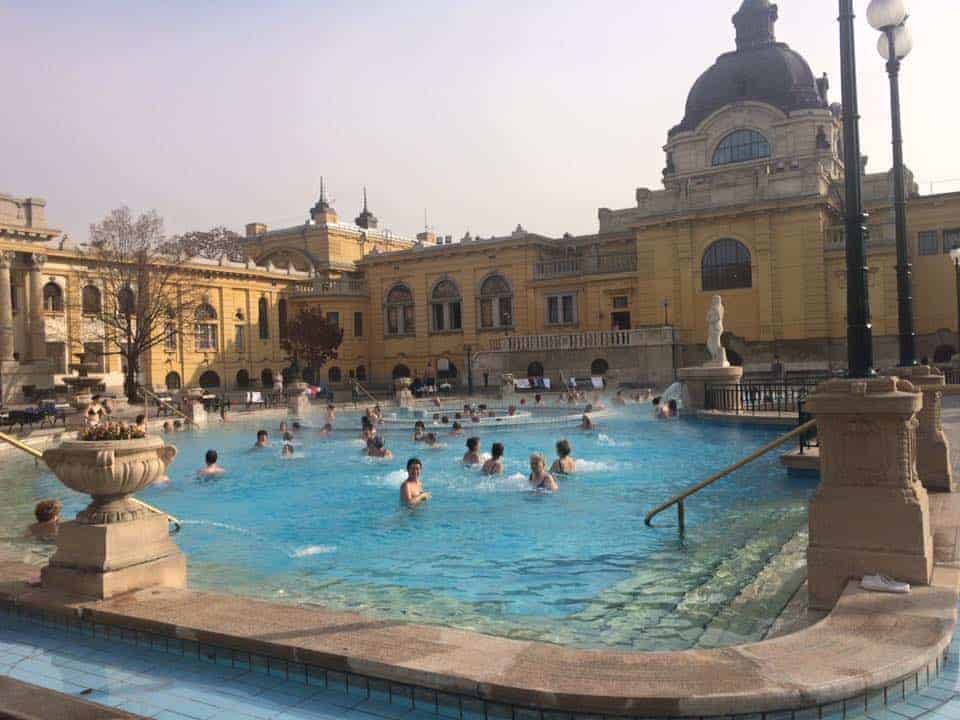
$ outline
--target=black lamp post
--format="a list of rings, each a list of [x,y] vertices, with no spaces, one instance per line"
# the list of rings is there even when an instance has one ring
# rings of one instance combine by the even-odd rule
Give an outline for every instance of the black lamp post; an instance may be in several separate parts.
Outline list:
[[[839,0],[840,13],[839,17],[840,31],[845,178],[846,231],[848,372],[851,378],[865,378],[873,375],[872,327],[870,317],[865,246],[866,216],[862,206],[861,164],[856,69],[853,0]]]
[[[899,82],[900,63],[912,49],[911,33],[905,23],[908,16],[903,0],[872,0],[867,12],[867,18],[872,27],[881,32],[878,49],[882,57],[887,60],[887,70],[890,82],[893,157],[895,224],[896,232],[899,347],[899,366],[904,367],[916,365],[912,288],[912,270],[907,245],[907,211],[905,194]]]
[[[669,302],[665,297],[661,302],[664,314],[664,326],[668,326],[668,312]]]

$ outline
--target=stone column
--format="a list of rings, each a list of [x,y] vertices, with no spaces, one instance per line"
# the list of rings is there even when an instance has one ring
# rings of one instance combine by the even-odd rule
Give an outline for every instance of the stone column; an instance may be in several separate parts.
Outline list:
[[[926,489],[941,492],[955,492],[956,488],[952,474],[949,443],[943,430],[941,421],[942,393],[946,383],[943,372],[933,367],[923,365],[909,368],[899,368],[898,373],[910,380],[913,385],[923,392],[923,407],[918,417],[919,421],[917,455],[917,468],[920,480]]]
[[[295,419],[303,419],[309,414],[310,406],[308,391],[309,387],[307,383],[300,381],[291,382],[287,387],[288,403],[288,414]]]
[[[0,363],[14,361],[14,343],[15,333],[11,289],[11,268],[15,253],[4,251],[0,253]]]
[[[32,254],[29,272],[29,297],[30,301],[29,316],[29,344],[31,361],[41,361],[46,359],[46,350],[44,329],[43,300],[43,278],[42,271],[47,257],[39,254]]]
[[[916,463],[918,414],[923,398],[910,382],[892,376],[866,380],[834,380],[821,384],[809,397],[807,408],[817,419],[820,442],[821,482],[810,503],[809,520],[808,575],[810,608],[831,609],[849,580],[878,573],[915,584],[930,584],[933,567],[933,550],[928,495],[918,477]]]

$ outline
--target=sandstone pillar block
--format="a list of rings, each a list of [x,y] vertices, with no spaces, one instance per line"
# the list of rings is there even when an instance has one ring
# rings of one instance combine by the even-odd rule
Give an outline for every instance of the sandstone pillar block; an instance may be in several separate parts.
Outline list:
[[[926,489],[942,492],[956,492],[956,487],[952,474],[949,443],[944,433],[941,420],[942,398],[942,390],[946,384],[943,372],[931,366],[918,366],[910,368],[901,368],[897,371],[923,393],[923,407],[918,416],[919,420],[917,454],[917,468],[921,483]]]
[[[43,267],[46,261],[46,255],[33,254],[31,258],[29,273],[29,337],[30,359],[34,361],[42,361],[46,359],[46,349],[44,327],[43,289]]]
[[[831,609],[849,579],[877,573],[915,584],[930,584],[933,568],[933,550],[928,495],[918,476],[916,466],[918,414],[922,406],[922,396],[910,382],[890,376],[867,380],[832,380],[821,385],[810,396],[806,407],[817,419],[820,442],[821,482],[810,504],[809,516],[808,579],[811,608]]]
[[[708,385],[716,385],[739,386],[741,382],[743,373],[743,367],[711,365],[696,367],[682,368],[678,370],[677,377],[685,385],[687,393],[687,408],[694,410],[701,410],[705,408],[706,400],[706,389]]]
[[[14,323],[11,288],[11,269],[14,256],[13,252],[3,251],[0,255],[0,363],[14,361]]]

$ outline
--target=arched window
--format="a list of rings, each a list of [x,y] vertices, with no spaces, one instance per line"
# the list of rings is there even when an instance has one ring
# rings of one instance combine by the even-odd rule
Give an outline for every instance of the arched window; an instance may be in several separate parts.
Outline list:
[[[217,321],[217,312],[212,306],[206,303],[202,303],[195,311],[195,329],[196,351],[218,351],[218,345],[219,327]]]
[[[310,385],[316,385],[316,371],[311,367],[307,367],[302,370],[301,374],[303,381]]]
[[[87,315],[100,315],[102,307],[100,290],[96,287],[92,285],[87,285],[82,290],[82,314]]]
[[[458,287],[453,281],[446,279],[436,283],[431,294],[431,332],[438,332],[450,331],[455,332],[462,331],[462,310],[461,295]]]
[[[52,281],[45,284],[43,288],[43,302],[44,310],[51,312],[62,312],[64,308],[62,291],[59,285]]]
[[[763,135],[753,130],[736,130],[725,137],[719,144],[714,153],[712,165],[719,166],[734,163],[745,162],[770,157],[770,144]]]
[[[395,380],[401,378],[410,378],[410,371],[407,366],[402,364],[398,364],[393,368],[392,373],[392,378]]]
[[[267,368],[267,369],[262,370],[260,378],[261,378],[261,385],[266,388],[272,388],[274,378],[272,369]]]
[[[544,377],[544,368],[541,362],[535,361],[528,365],[527,372],[527,377]]]
[[[744,245],[735,239],[726,238],[713,242],[705,251],[702,260],[702,291],[714,291],[752,287],[752,274],[750,253]]]
[[[510,285],[504,277],[496,273],[486,278],[481,285],[480,294],[480,328],[506,328],[512,326],[512,305],[513,295]]]
[[[328,372],[328,380],[330,384],[340,383],[342,379],[342,375],[340,367],[331,367]]]
[[[606,374],[609,370],[609,364],[605,359],[597,358],[591,364],[591,374],[594,376],[601,376]]]
[[[937,364],[947,363],[950,362],[955,352],[954,346],[949,345],[941,345],[935,348],[933,360]]]
[[[355,371],[355,376],[358,381],[363,382],[367,379],[366,369],[364,365],[358,365]]]
[[[124,287],[117,293],[117,305],[119,314],[123,316],[130,316],[135,314],[136,310],[136,298],[133,290],[129,287]]]
[[[280,339],[286,339],[287,335],[287,300],[281,298],[278,302],[278,331]]]
[[[261,340],[265,340],[269,339],[269,328],[268,305],[266,297],[261,297],[258,303],[258,318],[259,336]]]
[[[180,375],[176,372],[170,371],[165,378],[165,385],[168,390],[177,390],[181,388],[181,380]]]
[[[236,386],[239,388],[244,389],[250,386],[250,376],[248,370],[242,369],[237,372],[236,377]]]
[[[199,381],[200,387],[205,389],[216,388],[220,388],[220,379],[218,374],[215,371],[209,370],[201,374]]]
[[[387,295],[385,304],[386,318],[386,335],[410,335],[415,334],[415,307],[412,293],[406,285],[398,284],[391,288]]]

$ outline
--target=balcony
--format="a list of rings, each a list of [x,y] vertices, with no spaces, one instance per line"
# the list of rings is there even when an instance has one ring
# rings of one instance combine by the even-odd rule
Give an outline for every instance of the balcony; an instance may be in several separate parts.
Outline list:
[[[591,331],[577,333],[534,335],[518,335],[495,338],[491,339],[491,350],[498,352],[553,352],[602,348],[672,346],[679,341],[679,331],[669,326],[629,330]]]
[[[360,297],[368,297],[369,292],[366,280],[354,279],[348,279],[326,280],[319,279],[294,285],[290,295],[298,298],[343,296]]]
[[[574,277],[590,275],[637,272],[637,258],[635,254],[619,253],[620,254],[588,255],[580,257],[571,257],[538,262],[534,264],[534,280],[541,280],[566,277]]]

